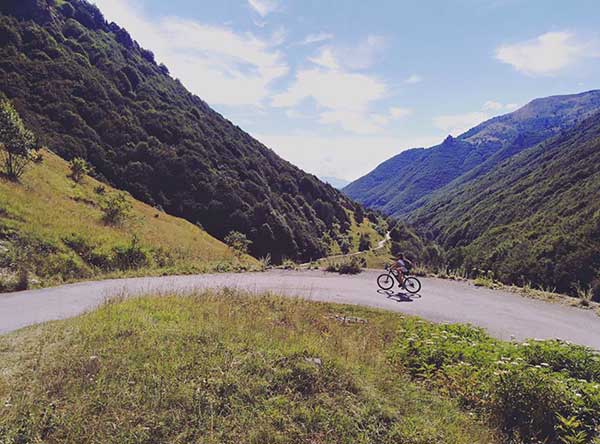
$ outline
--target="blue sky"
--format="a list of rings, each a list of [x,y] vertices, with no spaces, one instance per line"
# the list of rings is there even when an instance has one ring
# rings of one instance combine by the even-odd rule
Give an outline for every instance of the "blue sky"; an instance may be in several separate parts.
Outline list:
[[[180,0],[94,0],[108,18],[124,26],[141,45],[154,51],[159,62],[164,62],[187,87],[228,118],[287,159],[311,173],[353,180],[364,174],[388,158],[407,148],[437,144],[448,134],[456,135],[490,117],[509,112],[535,98],[600,88],[600,36],[598,28],[600,0],[470,0],[406,1],[226,0],[216,1]]]

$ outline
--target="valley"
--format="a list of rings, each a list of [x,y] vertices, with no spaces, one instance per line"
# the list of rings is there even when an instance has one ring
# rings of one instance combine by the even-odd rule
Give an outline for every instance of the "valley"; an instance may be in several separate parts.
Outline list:
[[[371,32],[363,42],[335,46],[340,33],[303,29],[301,38],[290,29],[308,24],[311,12],[283,0],[201,4],[70,0],[5,0],[0,2],[0,443],[216,443],[598,444],[600,435],[600,91],[571,80],[568,95],[551,83],[571,59],[593,61],[596,53],[583,57],[582,35],[554,32],[520,44],[498,46],[493,58],[528,78],[515,103],[511,80],[505,103],[489,100],[500,69],[490,67],[467,85],[464,71],[450,81],[454,60],[429,78],[391,69],[399,60],[412,62],[453,38],[455,30],[409,56],[390,37]],[[377,276],[398,257],[406,275],[419,276],[423,289],[413,296],[401,288],[378,289]],[[347,18],[343,28],[357,31],[376,11],[362,11],[359,24]],[[370,168],[385,157],[389,159],[353,182],[339,179]],[[419,133],[434,127],[447,132],[435,142]],[[541,46],[551,61],[521,56]],[[486,95],[480,111],[470,111],[480,87]],[[184,8],[182,17],[162,15],[170,8]],[[336,9],[336,17],[366,6]],[[278,17],[295,18],[274,28]],[[376,75],[369,71],[377,63],[385,68]],[[450,101],[444,93],[464,90]],[[393,14],[395,30],[404,14]],[[388,45],[399,53],[384,58]],[[460,38],[474,45],[488,40]],[[269,148],[259,140],[284,144]],[[204,22],[193,21],[200,8]],[[146,49],[138,38],[157,46]]]

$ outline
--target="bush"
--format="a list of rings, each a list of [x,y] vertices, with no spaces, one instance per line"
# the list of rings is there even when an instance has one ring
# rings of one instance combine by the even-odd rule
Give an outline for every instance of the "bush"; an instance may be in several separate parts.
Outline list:
[[[366,265],[366,259],[362,257],[354,256],[349,259],[339,262],[331,262],[326,266],[325,271],[332,272],[336,272],[340,274],[359,274]]]
[[[123,271],[139,269],[148,265],[150,262],[148,253],[140,246],[138,238],[134,235],[131,240],[130,244],[126,246],[118,246],[113,249],[113,264],[115,268]]]
[[[107,197],[101,207],[103,214],[103,219],[105,223],[112,225],[118,225],[124,223],[129,217],[132,209],[132,205],[127,198],[126,193],[116,192]]]
[[[477,410],[497,424],[509,438],[508,442],[569,442],[570,437],[583,433],[587,444],[596,438],[600,424],[600,387],[597,383],[600,373],[600,355],[589,348],[571,345],[557,340],[524,342],[519,344],[501,342],[491,338],[483,330],[464,325],[440,325],[428,324],[418,320],[408,320],[389,356],[392,363],[407,370],[413,377],[418,378],[458,399],[466,407]],[[559,417],[581,423],[577,430],[567,429]]]
[[[29,271],[25,268],[21,268],[18,273],[17,277],[17,281],[15,286],[15,290],[18,291],[23,291],[28,289],[30,284],[29,275]]]
[[[362,233],[360,236],[359,243],[359,251],[365,251],[371,249],[371,242],[370,235],[366,233]]]
[[[65,245],[71,249],[85,260],[87,261],[95,247],[93,244],[92,244],[84,237],[82,235],[74,233],[70,235],[63,238]]]
[[[248,249],[252,242],[247,239],[246,235],[237,231],[232,231],[226,236],[224,240],[227,245],[234,250],[236,256],[240,257],[248,252]]]
[[[70,161],[69,165],[71,173],[69,177],[74,181],[78,183],[81,183],[84,177],[89,173],[90,169],[86,161],[80,157],[76,157]]]

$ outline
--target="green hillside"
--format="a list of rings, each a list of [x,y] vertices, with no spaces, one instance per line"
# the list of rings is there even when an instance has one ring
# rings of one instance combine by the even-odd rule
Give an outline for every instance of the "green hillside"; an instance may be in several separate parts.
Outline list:
[[[491,171],[504,160],[538,143],[573,127],[600,109],[600,91],[596,90],[574,95],[556,96],[535,100],[514,112],[488,120],[456,138],[448,137],[442,144],[426,149],[414,149],[403,152],[383,163],[370,173],[344,188],[345,193],[362,204],[388,214],[404,218],[414,210],[426,204],[430,196],[437,191],[442,194],[459,184],[466,183]]]
[[[437,197],[410,216],[410,220],[448,249],[453,267],[465,267],[467,272],[477,269],[492,270],[495,278],[505,282],[543,286],[574,294],[577,287],[593,287],[596,298],[600,298],[600,141],[600,115],[597,114],[574,129],[512,157],[487,174]]]
[[[117,275],[177,273],[200,272],[258,267],[258,261],[248,256],[238,259],[231,249],[195,225],[138,201],[128,195],[127,199],[132,207],[128,217],[117,226],[104,222],[102,206],[119,192],[87,176],[80,185],[69,178],[70,170],[66,162],[53,153],[44,151],[42,163],[33,164],[18,183],[0,179],[0,290],[12,290],[19,284],[20,274],[26,272],[29,286],[54,284],[99,276]]]
[[[83,157],[94,166],[97,177],[107,181],[117,188],[129,191],[134,197],[193,223],[199,223],[212,235],[222,239],[233,230],[245,233],[252,242],[250,251],[256,258],[270,254],[275,263],[285,258],[307,260],[324,256],[328,247],[322,240],[322,234],[336,226],[345,234],[352,225],[346,210],[356,210],[356,205],[335,189],[290,164],[213,110],[199,98],[189,93],[181,83],[170,76],[167,67],[157,64],[151,51],[141,48],[126,31],[113,23],[107,23],[96,7],[82,0],[67,0],[56,3],[52,0],[4,0],[0,4],[0,92],[12,101],[26,123],[47,147],[64,158]]]

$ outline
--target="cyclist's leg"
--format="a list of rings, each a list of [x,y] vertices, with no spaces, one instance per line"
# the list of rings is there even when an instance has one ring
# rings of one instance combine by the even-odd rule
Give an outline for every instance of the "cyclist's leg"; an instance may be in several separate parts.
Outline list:
[[[404,282],[404,274],[402,270],[398,267],[396,270],[396,275],[398,282],[399,287],[402,287]]]

